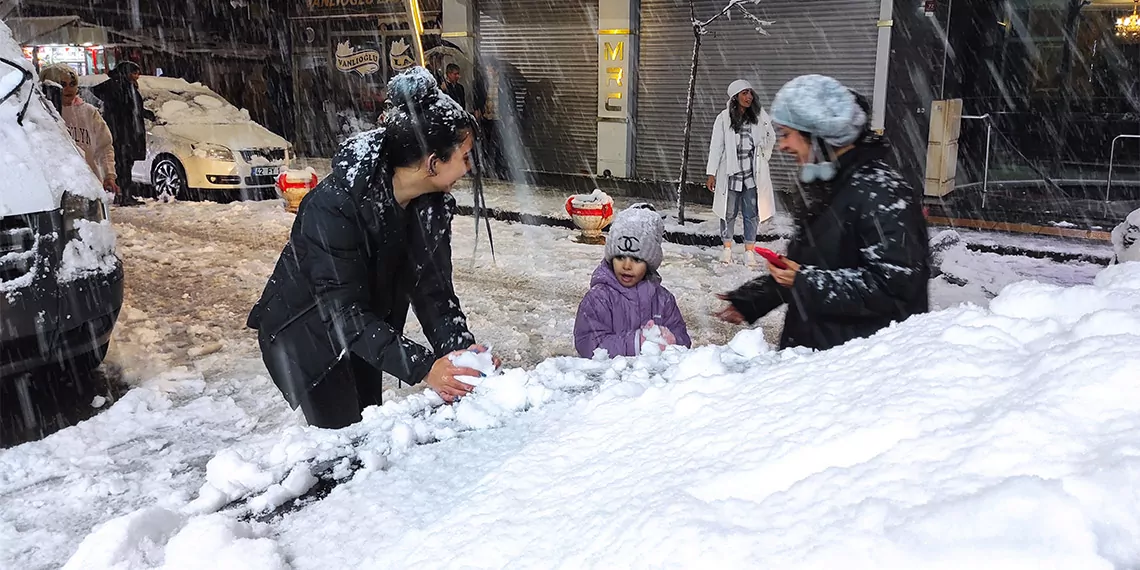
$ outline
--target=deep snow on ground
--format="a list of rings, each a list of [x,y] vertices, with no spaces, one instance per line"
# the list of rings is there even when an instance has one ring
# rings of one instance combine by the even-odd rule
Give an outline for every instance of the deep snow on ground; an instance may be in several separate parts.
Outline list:
[[[174,513],[194,499],[207,480],[207,462],[231,448],[250,453],[251,466],[267,467],[270,457],[263,453],[293,436],[303,451],[313,434],[287,406],[265,375],[252,333],[244,328],[245,313],[259,294],[286,237],[292,219],[279,202],[220,204],[202,203],[155,204],[111,212],[127,274],[126,306],[117,328],[109,361],[137,388],[94,419],[34,443],[0,451],[0,567],[57,568],[76,552],[82,539],[100,524],[132,512],[134,519],[119,519],[94,540],[127,557],[124,568],[151,567],[165,555],[179,561],[188,544],[208,544],[195,551],[202,555],[263,556],[251,567],[267,567],[282,554],[296,567],[311,567],[323,551],[300,539],[292,517],[276,525],[246,528],[223,513],[195,519]],[[320,504],[302,510],[297,519],[345,512],[343,500],[367,487],[405,498],[399,502],[363,495],[356,506],[373,511],[353,514],[354,527],[377,532],[376,544],[420,540],[391,534],[400,528],[450,520],[428,498],[453,485],[474,492],[484,481],[507,480],[512,456],[528,449],[556,451],[553,439],[571,444],[564,460],[578,466],[583,459],[572,453],[591,448],[620,450],[621,435],[594,431],[614,421],[637,433],[662,427],[652,420],[639,428],[636,420],[653,414],[617,409],[586,424],[558,424],[558,418],[589,406],[621,406],[604,398],[630,398],[656,377],[632,372],[649,362],[610,372],[612,387],[579,395],[605,372],[583,372],[584,360],[543,360],[572,353],[573,313],[603,250],[573,242],[570,230],[493,223],[498,257],[493,263],[485,240],[473,259],[474,219],[460,216],[454,224],[455,282],[477,339],[493,345],[508,367],[521,368],[511,378],[550,390],[549,400],[537,399],[542,409],[515,417],[530,402],[519,403],[517,384],[479,408],[476,398],[460,416],[431,411],[436,432],[415,432],[412,410],[422,419],[432,409],[430,399],[397,400],[375,413],[405,425],[393,440],[382,429],[375,443],[387,442],[394,470],[363,476]],[[664,282],[677,296],[696,344],[727,343],[738,329],[717,322],[707,315],[719,305],[711,293],[734,287],[752,275],[745,267],[714,264],[715,251],[665,244]],[[959,261],[981,281],[962,287],[932,281],[933,299],[939,308],[970,300],[984,306],[988,297],[982,285],[994,276],[1020,275],[1063,286],[1090,283],[1099,266],[969,253]],[[786,377],[831,378],[844,360],[818,354],[822,368],[784,368]],[[380,553],[369,544],[342,544],[345,562],[361,563]],[[720,425],[700,410],[667,427]],[[706,349],[690,366],[715,373],[713,353],[726,355],[723,349]],[[614,510],[616,519],[600,525],[613,529],[651,519]],[[666,480],[684,480],[669,470],[690,464],[688,457],[673,456],[675,465],[652,467]],[[760,335],[774,342],[782,315],[774,314],[762,321]],[[456,512],[468,517],[483,507],[452,496]],[[916,357],[930,351],[903,339],[898,352]],[[708,431],[700,440],[707,445],[738,433],[727,424],[721,436]],[[453,433],[457,436],[434,446],[409,447],[416,441]],[[137,545],[138,528],[152,529],[152,548]],[[792,399],[783,422],[789,423],[806,403]],[[466,429],[503,423],[506,427],[484,434],[467,434]],[[737,405],[709,395],[721,415]],[[889,362],[892,348],[879,344],[876,359]],[[582,469],[596,475],[610,467],[599,463]],[[770,450],[747,460],[760,463],[777,452]],[[782,443],[789,451],[810,437]],[[708,385],[741,387],[723,378]],[[545,502],[552,512],[573,511],[553,503]],[[334,455],[355,449],[343,446],[325,451]],[[396,516],[388,531],[373,528]],[[542,469],[560,473],[559,459]],[[474,558],[468,562],[485,567],[490,559]],[[713,528],[724,521],[706,512]],[[477,521],[467,521],[469,531],[481,528]],[[938,380],[951,386],[957,375]],[[567,481],[587,479],[566,473]],[[730,512],[735,499],[723,498]],[[560,496],[579,497],[565,488]],[[681,502],[665,510],[688,508]]]
[[[759,334],[747,330],[726,347],[713,346],[604,362],[568,358],[546,361],[533,371],[511,370],[453,408],[422,396],[386,404],[346,431],[299,430],[218,453],[210,480],[256,493],[310,459],[354,449],[366,466],[321,501],[266,525],[243,525],[221,514],[151,508],[106,523],[86,538],[67,568],[185,567],[203,559],[245,567],[350,568],[756,567],[801,568],[1128,568],[1140,563],[1140,493],[1135,480],[1140,464],[1140,351],[1140,263],[1106,269],[1093,284],[1068,288],[1026,281],[1009,287],[986,308],[970,304],[920,317],[828,352],[770,351]]]

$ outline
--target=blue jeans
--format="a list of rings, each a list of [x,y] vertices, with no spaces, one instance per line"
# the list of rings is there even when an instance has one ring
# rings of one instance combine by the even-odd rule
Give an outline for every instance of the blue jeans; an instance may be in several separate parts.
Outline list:
[[[720,222],[722,240],[727,243],[734,240],[733,233],[738,215],[743,212],[744,239],[745,243],[755,243],[759,224],[758,211],[758,200],[757,189],[739,191],[728,190],[726,198],[726,218]]]

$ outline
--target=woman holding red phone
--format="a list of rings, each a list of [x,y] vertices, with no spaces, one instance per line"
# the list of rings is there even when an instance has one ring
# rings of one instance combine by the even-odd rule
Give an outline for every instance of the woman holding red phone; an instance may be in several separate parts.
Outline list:
[[[884,159],[889,149],[883,140],[869,129],[870,106],[865,99],[828,76],[808,75],[793,79],[777,93],[770,110],[777,132],[779,150],[794,155],[800,167],[801,201],[796,208],[797,233],[789,245],[787,257],[757,247],[757,253],[769,261],[769,273],[719,297],[730,304],[717,313],[721,319],[734,323],[754,322],[782,304],[789,304],[780,347],[798,346],[826,350],[855,338],[867,337],[894,322],[928,310],[927,282],[929,278],[927,230],[918,195]]]

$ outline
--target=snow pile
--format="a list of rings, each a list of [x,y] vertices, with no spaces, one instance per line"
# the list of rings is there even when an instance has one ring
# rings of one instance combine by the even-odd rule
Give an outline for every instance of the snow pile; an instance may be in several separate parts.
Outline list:
[[[410,395],[405,399],[366,409],[361,423],[339,430],[291,428],[267,450],[264,442],[240,445],[220,451],[206,464],[206,482],[199,491],[199,496],[186,507],[190,513],[211,513],[241,499],[249,499],[248,508],[255,513],[271,510],[303,494],[317,482],[314,473],[331,468],[334,480],[349,476],[354,461],[371,470],[383,469],[392,457],[403,456],[414,445],[449,439],[464,431],[487,429],[498,426],[514,414],[545,403],[553,397],[553,392],[523,370],[514,369],[481,378],[460,378],[477,384],[476,390],[453,406],[442,406],[443,400],[431,389]],[[468,352],[457,358],[455,362],[495,371],[489,353]]]
[[[771,351],[756,331],[743,331],[726,347],[713,346],[604,361],[564,358],[547,360],[532,371],[508,370],[498,377],[547,394],[527,415],[504,410],[491,430],[457,421],[463,403],[487,403],[482,386],[457,406],[443,406],[428,393],[367,410],[363,422],[340,431],[291,429],[271,447],[243,445],[229,479],[249,490],[320,456],[338,465],[343,484],[325,498],[276,522],[274,538],[294,568],[355,567],[495,568],[608,567],[754,567],[757,559],[774,568],[1114,568],[1140,565],[1140,491],[1133,474],[1140,470],[1140,373],[1140,263],[1109,267],[1090,285],[1066,288],[1026,281],[1009,286],[986,308],[970,304],[916,318],[827,352]],[[252,556],[275,545],[249,543],[234,550]],[[364,467],[353,472],[351,455]]]
[[[1019,276],[1010,270],[1002,256],[970,251],[965,242],[955,230],[944,230],[931,238],[932,276],[943,280],[950,284],[979,290],[987,297],[994,297],[1006,286],[1018,280]]]
[[[74,222],[79,235],[65,246],[58,276],[59,281],[66,282],[91,274],[105,274],[114,270],[118,261],[115,253],[116,235],[109,219],[96,222],[80,219]]]
[[[1140,261],[1140,208],[1132,212],[1127,216],[1126,220],[1113,229],[1111,236],[1115,254],[1115,260],[1120,263]]]
[[[1134,449],[1140,423],[1140,263],[1105,270],[1094,285],[1063,288],[1028,282],[1006,288],[990,310],[970,305],[923,316],[827,353],[767,352],[745,336],[734,342],[748,354],[716,346],[608,362],[599,389],[578,400],[558,401],[500,429],[417,449],[423,458],[364,476],[283,522],[278,541],[289,548],[295,569],[334,563],[354,567],[494,568],[609,567],[755,567],[757,559],[774,568],[1131,568],[1140,562],[1140,492],[1135,482],[1140,456]],[[575,373],[567,367],[541,372],[548,383]],[[432,546],[445,535],[448,548]]]
[[[188,522],[184,516],[166,509],[151,507],[108,522],[94,531],[62,570],[85,570],[94,568],[184,570],[204,568],[243,568],[265,570],[286,570],[290,568],[275,542],[262,537],[266,530],[265,526],[256,527],[219,515],[196,518]]]

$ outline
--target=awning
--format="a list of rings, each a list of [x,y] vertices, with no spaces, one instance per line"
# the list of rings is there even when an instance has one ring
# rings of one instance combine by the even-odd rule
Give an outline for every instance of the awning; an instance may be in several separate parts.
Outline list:
[[[106,32],[103,28],[82,22],[80,16],[72,16],[34,17],[19,17],[6,19],[5,23],[12,31],[14,39],[21,45],[39,45],[50,44],[79,45],[88,43],[101,45],[107,42]]]

